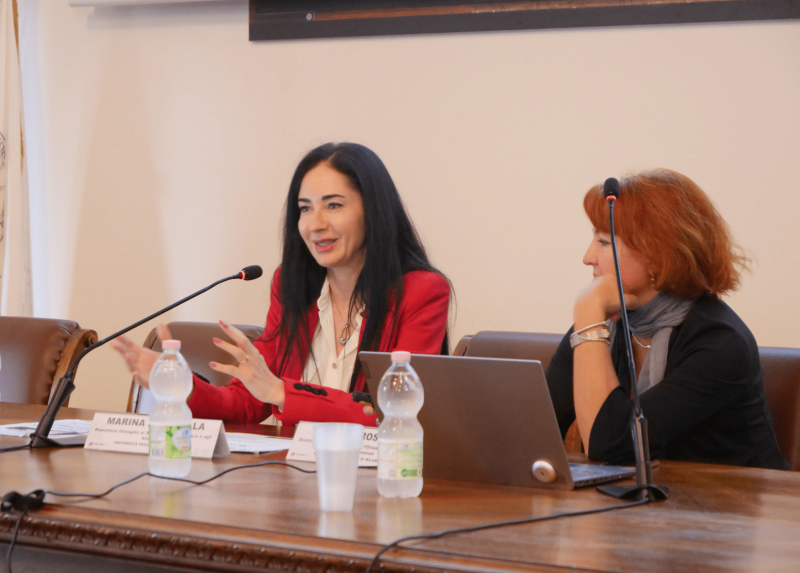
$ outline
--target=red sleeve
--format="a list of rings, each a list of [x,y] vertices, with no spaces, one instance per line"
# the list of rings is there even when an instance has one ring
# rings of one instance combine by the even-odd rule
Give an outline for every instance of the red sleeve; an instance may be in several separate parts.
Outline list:
[[[440,274],[424,271],[415,271],[404,276],[405,288],[395,332],[391,332],[392,315],[387,315],[380,346],[381,351],[404,350],[418,354],[440,354],[447,326],[450,289],[448,283]],[[286,395],[283,411],[274,406],[272,413],[285,424],[293,424],[301,421],[324,422],[349,422],[374,427],[377,423],[376,415],[364,416],[362,404],[352,401],[352,394],[284,378]],[[359,380],[358,388],[364,386],[363,374]]]
[[[281,378],[284,382],[285,398],[283,411],[279,411],[276,406],[259,401],[236,379],[228,387],[216,387],[198,378],[194,377],[194,390],[189,406],[195,418],[221,419],[232,422],[261,422],[272,413],[287,426],[301,421],[322,422],[345,422],[376,426],[376,415],[364,416],[362,404],[353,401],[350,393],[300,382],[304,365],[295,359]],[[450,286],[440,274],[424,271],[415,271],[404,276],[405,288],[395,332],[391,332],[392,315],[388,314],[381,339],[380,350],[387,352],[397,349],[419,354],[440,354],[447,325]],[[271,299],[265,331],[254,344],[269,365],[273,365],[282,352],[281,337],[270,336],[280,323],[282,308],[279,296],[279,269],[274,276],[271,291]],[[362,374],[357,385],[363,388],[364,380]]]
[[[239,380],[234,379],[228,387],[216,387],[194,375],[194,392],[188,404],[195,418],[220,419],[229,422],[243,423],[250,422],[261,422],[271,414],[271,404],[264,403],[253,396]],[[282,306],[279,296],[279,270],[274,273],[271,289],[270,306],[264,332],[253,344],[264,357],[268,365],[274,364],[279,352],[280,337],[272,336],[280,322],[282,311]]]
[[[284,378],[285,388],[285,399],[283,411],[279,411],[276,406],[272,405],[272,414],[285,425],[295,424],[301,421],[352,423],[368,426],[377,426],[377,415],[367,416],[363,413],[364,406],[360,403],[353,401],[352,394],[343,391]]]

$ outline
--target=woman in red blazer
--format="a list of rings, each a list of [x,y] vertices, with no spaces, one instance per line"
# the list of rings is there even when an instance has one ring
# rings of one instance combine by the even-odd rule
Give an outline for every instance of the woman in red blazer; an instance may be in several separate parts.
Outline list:
[[[375,415],[353,400],[351,392],[364,390],[365,380],[355,356],[359,350],[389,351],[398,349],[427,354],[448,353],[447,326],[450,284],[431,264],[389,174],[379,157],[366,147],[351,143],[327,144],[310,151],[295,170],[286,204],[282,262],[272,281],[270,307],[264,332],[252,345],[241,332],[221,321],[222,330],[233,343],[214,338],[214,342],[237,359],[238,366],[211,363],[211,368],[235,377],[228,387],[215,387],[195,375],[193,390],[188,402],[194,417],[240,422],[260,422],[272,414],[286,425],[302,421],[327,422],[352,422],[375,426]],[[150,369],[158,354],[135,345],[123,337],[115,347],[124,357],[138,382],[147,387]],[[165,327],[159,326],[161,338],[170,337]]]

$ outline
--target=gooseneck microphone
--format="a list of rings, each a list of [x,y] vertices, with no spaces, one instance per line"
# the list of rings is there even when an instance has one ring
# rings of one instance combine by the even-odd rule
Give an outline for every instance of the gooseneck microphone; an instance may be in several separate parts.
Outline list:
[[[263,272],[262,267],[258,265],[252,265],[244,268],[239,272],[238,278],[241,278],[243,280],[248,281],[256,279],[262,276]],[[207,290],[220,283],[232,278],[236,278],[236,276],[232,276],[217,282],[209,286]],[[198,294],[205,291],[200,291]]]
[[[259,278],[263,273],[262,268],[256,264],[244,268],[238,273],[219,280],[204,288],[109,336],[86,348],[75,360],[62,378],[58,381],[57,386],[35,431],[31,436],[30,448],[50,447],[62,445],[48,437],[57,414],[75,388],[73,381],[75,370],[83,357],[93,350],[139,326],[188,301],[218,285],[229,280],[238,279],[247,281]]]
[[[620,195],[620,184],[616,178],[608,178],[604,184],[604,195],[609,207],[609,217],[610,235],[616,274],[617,287],[620,300],[620,309],[623,329],[620,334],[624,338],[631,382],[634,407],[631,422],[631,427],[636,463],[636,476],[637,484],[633,486],[598,486],[599,492],[622,499],[650,500],[650,501],[666,499],[669,494],[668,488],[656,486],[652,482],[652,470],[649,449],[647,422],[641,409],[629,326],[619,263],[614,224],[614,206]]]

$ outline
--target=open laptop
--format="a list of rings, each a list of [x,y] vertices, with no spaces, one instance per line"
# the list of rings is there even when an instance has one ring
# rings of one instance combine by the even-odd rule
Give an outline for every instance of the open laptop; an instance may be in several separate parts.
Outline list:
[[[432,478],[557,489],[571,489],[616,480],[635,475],[634,468],[569,463],[567,457],[541,364],[537,361],[486,358],[419,355],[413,354],[410,363],[421,379],[424,390],[424,404],[418,416],[424,431],[424,477]],[[375,398],[381,378],[391,364],[390,353],[360,352],[359,356],[370,393]],[[384,417],[374,400],[379,419]]]

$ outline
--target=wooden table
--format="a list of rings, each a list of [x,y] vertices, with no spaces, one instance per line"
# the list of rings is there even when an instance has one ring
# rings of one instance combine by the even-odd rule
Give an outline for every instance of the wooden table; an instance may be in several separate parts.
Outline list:
[[[591,489],[566,492],[426,480],[421,498],[408,500],[381,499],[377,493],[374,470],[360,469],[354,512],[322,514],[318,509],[315,477],[280,465],[236,471],[202,487],[145,477],[99,500],[71,501],[48,496],[45,508],[25,516],[14,556],[14,572],[43,570],[46,566],[68,571],[165,571],[192,570],[235,571],[363,571],[379,547],[402,536],[555,513],[601,507],[620,503]],[[386,554],[380,571],[729,571],[800,571],[800,474],[667,461],[654,471],[656,483],[671,487],[670,500],[612,512],[488,530],[418,542]],[[147,469],[147,457],[68,448],[0,453],[0,491],[44,489],[98,492]],[[191,479],[205,478],[233,465],[283,458],[281,453],[258,456],[235,454],[229,459],[209,461],[193,460]],[[0,417],[4,423],[34,419],[41,407],[1,404]],[[0,539],[9,540],[16,516],[4,514],[0,520]],[[92,418],[90,411],[64,410],[61,417]],[[15,444],[14,438],[1,437],[0,447]]]

